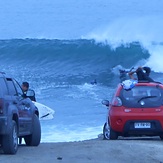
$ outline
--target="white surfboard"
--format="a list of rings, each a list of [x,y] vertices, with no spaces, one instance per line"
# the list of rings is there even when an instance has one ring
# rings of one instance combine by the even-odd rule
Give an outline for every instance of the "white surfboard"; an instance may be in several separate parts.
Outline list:
[[[37,108],[38,108],[39,112],[39,119],[42,120],[49,120],[54,118],[54,115],[55,111],[49,107],[38,102],[32,101]]]

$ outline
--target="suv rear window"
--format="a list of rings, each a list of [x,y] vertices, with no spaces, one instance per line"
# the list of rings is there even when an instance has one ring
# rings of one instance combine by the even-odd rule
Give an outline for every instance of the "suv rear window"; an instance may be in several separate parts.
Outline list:
[[[131,90],[127,91],[123,89],[121,90],[120,97],[122,101],[122,105],[127,107],[131,107],[135,108],[140,107],[147,108],[158,107],[162,105],[163,105],[163,90],[161,88],[153,86],[136,86]]]

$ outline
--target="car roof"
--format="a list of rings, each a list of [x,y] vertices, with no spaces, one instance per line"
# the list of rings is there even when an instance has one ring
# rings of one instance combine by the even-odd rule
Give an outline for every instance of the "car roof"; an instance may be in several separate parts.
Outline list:
[[[8,75],[4,72],[0,72],[0,77],[5,78],[12,78],[12,77]]]
[[[134,85],[137,86],[150,86],[155,87],[153,86],[160,87],[163,89],[163,84],[159,82],[151,82],[143,81],[139,81],[139,82]],[[115,91],[119,94],[122,89],[123,88],[121,83],[119,83],[116,90],[118,91]]]
[[[139,82],[134,85],[139,86],[139,85],[142,86],[140,85],[145,86],[158,86],[163,87],[163,84],[159,82],[153,82],[141,81],[137,81]],[[119,83],[119,86],[122,87],[121,83]]]
[[[143,86],[158,86],[163,87],[163,84],[159,82],[139,82],[135,85],[137,86],[141,85],[140,86],[142,85]]]

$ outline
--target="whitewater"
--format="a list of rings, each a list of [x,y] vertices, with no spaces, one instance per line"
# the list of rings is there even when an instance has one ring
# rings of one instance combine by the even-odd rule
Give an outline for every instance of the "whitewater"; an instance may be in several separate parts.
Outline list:
[[[29,0],[25,1],[17,0],[11,1],[8,0],[0,2],[0,18],[1,22],[0,29],[0,70],[13,76],[20,83],[24,81],[28,81],[31,88],[35,90],[37,101],[55,109],[54,120],[41,121],[42,133],[42,142],[50,142],[75,141],[95,138],[102,133],[102,127],[105,122],[107,110],[100,102],[104,99],[111,100],[114,91],[119,81],[119,69],[129,69],[132,67],[145,66],[150,66],[152,70],[151,77],[158,81],[163,82],[163,66],[162,62],[163,58],[163,36],[162,31],[163,27],[162,14],[163,1],[157,0],[143,0],[139,1],[135,0],[99,0],[89,0],[86,2],[82,0],[74,1],[76,0],[62,1],[51,0],[43,1],[39,0],[35,1]],[[97,83],[95,86],[90,83],[96,79]]]

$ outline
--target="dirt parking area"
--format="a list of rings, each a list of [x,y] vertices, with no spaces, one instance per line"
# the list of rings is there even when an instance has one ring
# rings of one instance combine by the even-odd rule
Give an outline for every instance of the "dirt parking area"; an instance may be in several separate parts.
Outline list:
[[[76,142],[54,143],[42,143],[37,147],[29,147],[24,145],[20,145],[18,151],[16,155],[7,155],[3,154],[2,150],[0,150],[0,162],[7,163],[24,163],[28,162],[33,163],[39,162],[40,163],[46,163],[50,162],[59,163],[113,163],[163,163],[163,141],[156,137],[157,138],[123,138],[116,140],[106,140],[98,139],[88,140]]]

